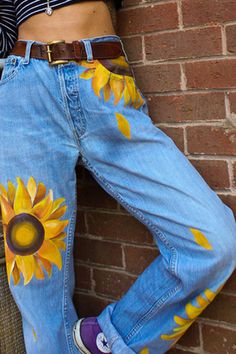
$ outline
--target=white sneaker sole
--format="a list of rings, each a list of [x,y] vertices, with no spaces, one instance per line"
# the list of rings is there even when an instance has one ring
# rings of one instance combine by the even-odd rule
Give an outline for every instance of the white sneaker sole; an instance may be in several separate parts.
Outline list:
[[[82,317],[81,319],[76,322],[73,328],[73,339],[76,346],[82,353],[83,354],[92,354],[84,345],[81,338],[80,333],[80,329],[81,323],[83,319]]]

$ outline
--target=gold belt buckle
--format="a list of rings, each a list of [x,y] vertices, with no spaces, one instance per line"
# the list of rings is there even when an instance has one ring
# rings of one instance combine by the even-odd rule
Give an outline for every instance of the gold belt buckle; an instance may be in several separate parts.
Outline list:
[[[47,42],[46,45],[46,50],[48,58],[48,61],[50,65],[54,65],[59,64],[67,63],[70,61],[65,59],[59,60],[52,60],[52,54],[51,56],[52,51],[51,49],[51,45],[58,43],[65,43],[65,40],[55,40],[53,41]]]

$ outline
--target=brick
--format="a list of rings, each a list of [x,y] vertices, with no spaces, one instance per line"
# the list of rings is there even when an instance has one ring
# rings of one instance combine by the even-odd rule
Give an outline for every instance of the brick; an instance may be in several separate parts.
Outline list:
[[[235,87],[235,77],[234,73],[236,72],[236,59],[229,59],[225,60],[215,60],[209,61],[211,60],[197,62],[185,63],[185,73],[187,81],[187,87],[190,88],[206,89],[207,88],[226,88]]]
[[[76,221],[75,229],[75,233],[78,234],[78,233],[81,234],[86,233],[87,229],[86,231],[85,219],[85,215],[83,211],[77,210]]]
[[[235,119],[236,119],[236,92],[230,92],[232,93],[228,93],[227,96],[229,98],[230,104],[231,117]]]
[[[236,53],[236,45],[235,41],[236,35],[236,26],[235,24],[233,25],[228,25],[226,28],[227,47],[228,52],[234,54],[232,53]]]
[[[75,237],[74,255],[76,259],[83,261],[95,263],[120,267],[123,267],[122,260],[122,254],[121,245],[114,243],[91,239],[84,237]],[[111,257],[111,253],[115,255],[115,257]]]
[[[203,349],[208,352],[210,352],[216,354],[232,354],[236,352],[236,330],[234,329],[227,329],[205,324],[204,323],[202,327],[203,345]]]
[[[192,354],[195,353],[188,350],[186,351],[185,349],[183,350],[175,348],[172,348],[174,349],[170,349],[170,350],[166,352],[169,354]]]
[[[142,0],[123,0],[122,4],[122,8],[125,8],[131,6],[137,5],[142,3]]]
[[[222,321],[235,325],[236,323],[236,297],[234,296],[227,295],[220,293],[215,298],[211,304],[204,310],[200,316],[204,318],[210,319],[218,321]]]
[[[91,288],[91,267],[78,264],[75,264],[75,287],[77,288],[90,290]]]
[[[149,60],[166,60],[171,59],[190,58],[214,55],[220,55],[222,52],[221,35],[221,31],[220,27],[211,27],[207,28],[204,28],[187,30],[175,32],[163,33],[158,33],[154,35],[148,35],[144,37],[145,41],[145,48],[146,58]]]
[[[218,194],[221,199],[227,206],[231,208],[234,214],[234,215],[236,219],[236,196],[234,195],[227,194],[229,195]]]
[[[113,209],[117,209],[117,203],[115,199],[111,196],[101,187],[97,184],[92,185],[88,184],[82,184],[77,186],[77,198],[78,206],[97,208]]]
[[[236,187],[236,161],[234,161],[233,164],[233,186]]]
[[[125,262],[127,271],[134,274],[139,274],[157,257],[159,253],[158,249],[154,249],[142,247],[137,247],[125,245],[124,246]]]
[[[75,169],[78,186],[80,183],[84,183],[97,184],[97,182],[94,178],[91,172],[78,162]]]
[[[236,2],[233,0],[183,0],[182,3],[183,20],[184,26],[195,26],[199,25],[210,24],[223,23],[227,21],[234,21],[236,17]]]
[[[227,281],[224,286],[223,292],[224,291],[236,292],[236,271],[234,271],[230,278]]]
[[[94,178],[91,172],[87,169],[83,167],[84,168],[84,172],[82,173],[84,173],[84,177],[85,183],[92,183],[97,184],[97,182]]]
[[[166,133],[174,142],[179,149],[183,152],[184,150],[184,143],[183,128],[167,127],[161,126],[160,129]]]
[[[165,122],[169,123],[194,121],[203,120],[207,121],[210,120],[225,119],[225,115],[224,94],[220,92],[210,92],[212,93],[190,94],[186,94],[166,96],[149,96],[147,101],[150,115],[153,121],[158,123]]]
[[[100,269],[94,269],[93,272],[93,278],[95,282],[95,292],[98,293],[106,295],[110,298],[118,299],[126,293],[135,280],[135,277],[132,277],[126,274],[116,271],[112,271]]]
[[[75,169],[77,182],[80,183],[84,180],[84,174],[85,168],[78,164],[79,165],[76,165]]]
[[[182,346],[184,346],[188,348],[192,347],[193,348],[198,348],[200,345],[200,340],[199,335],[200,337],[199,330],[199,326],[197,322],[195,322],[191,324],[191,325],[183,336],[179,339],[178,344]]]
[[[202,154],[223,155],[227,154],[232,155],[236,155],[236,129],[227,129],[219,127],[203,126],[195,126],[191,127],[186,127],[187,132],[188,152],[194,154]]]
[[[179,90],[180,88],[180,82],[181,78],[180,73],[180,68],[179,64],[159,64],[161,65],[155,64],[157,65],[133,66],[134,75],[136,79],[138,85],[143,93],[156,92],[165,92]]]
[[[97,236],[101,236],[106,239],[116,240],[140,243],[153,243],[153,239],[149,231],[146,226],[145,226],[135,218],[129,215],[121,215],[108,213],[104,213],[88,212],[87,214],[88,230],[89,234]]]
[[[78,293],[76,292],[73,297],[73,301],[78,314],[79,314],[80,319],[82,317],[97,316],[101,313],[106,306],[112,302],[105,299],[101,298],[94,296],[96,295],[91,295],[82,293]]]
[[[141,36],[134,36],[136,37],[122,38],[121,38],[124,45],[124,48],[128,58],[129,63],[130,62],[135,61],[139,61],[143,59],[142,56],[142,43]]]
[[[174,29],[178,27],[178,20],[177,5],[174,3],[169,3],[165,4],[152,4],[149,6],[141,7],[134,9],[125,9],[117,13],[118,34],[119,36],[136,34],[170,29]]]
[[[211,188],[216,189],[222,189],[226,188],[226,189],[230,187],[228,168],[228,165],[226,161],[218,160],[199,160],[189,159],[190,161],[206,181],[210,186]]]

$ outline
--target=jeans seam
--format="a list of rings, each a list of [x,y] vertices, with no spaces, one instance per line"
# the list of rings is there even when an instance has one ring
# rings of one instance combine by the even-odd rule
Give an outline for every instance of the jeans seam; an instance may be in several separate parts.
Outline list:
[[[72,333],[70,333],[70,329],[69,329],[67,317],[68,313],[67,301],[68,291],[68,273],[70,261],[71,241],[71,231],[75,220],[76,212],[76,202],[70,219],[69,229],[68,227],[67,244],[67,249],[65,258],[64,271],[63,295],[63,311],[64,327],[66,335],[67,342],[70,352],[72,353],[74,352],[73,348]]]
[[[111,192],[111,195],[114,195],[120,202],[122,204],[135,216],[142,222],[155,232],[171,251],[171,257],[169,270],[170,270],[172,274],[178,278],[177,271],[178,254],[176,249],[172,246],[166,238],[164,234],[153,224],[143,216],[142,212],[138,211],[127,203],[120,195],[120,194],[113,190],[112,186],[110,184],[105,178],[101,176],[98,172],[83,155],[81,150],[81,155],[85,166],[86,166],[91,170],[94,175],[95,179],[99,182]],[[132,329],[125,337],[126,342],[132,338],[137,332],[141,327],[144,321],[149,319],[153,314],[170,296],[175,294],[178,290],[182,288],[182,282],[178,279],[179,281],[177,286],[170,290],[165,293],[161,298],[156,301],[153,305],[141,318]]]
[[[65,90],[66,90],[66,86],[63,75],[61,69],[63,64],[59,64],[57,70],[58,68],[58,74],[60,91],[61,93],[63,102],[61,103],[59,99],[59,101],[66,116],[69,127],[73,134],[74,141],[78,146],[78,138],[75,127],[74,126],[72,118],[70,113]],[[83,125],[83,130],[85,130],[85,128]]]

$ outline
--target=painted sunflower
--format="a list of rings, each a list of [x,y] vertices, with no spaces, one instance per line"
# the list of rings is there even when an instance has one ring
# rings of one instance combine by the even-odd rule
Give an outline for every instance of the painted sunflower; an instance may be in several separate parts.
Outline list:
[[[136,85],[135,80],[131,71],[130,66],[126,60],[125,56],[120,56],[114,59],[103,59],[95,60],[91,63],[85,60],[81,61],[80,65],[87,68],[80,76],[80,78],[87,79],[92,79],[92,87],[94,92],[96,96],[100,97],[100,91],[103,90],[104,99],[105,101],[109,101],[112,91],[114,95],[114,105],[117,105],[123,95],[124,97],[124,104],[125,106],[129,104],[137,109],[145,103]]]
[[[166,340],[174,340],[173,344],[172,342],[172,347],[192,324],[196,319],[208,305],[212,302],[216,295],[220,292],[224,285],[224,283],[222,283],[215,292],[207,288],[203,293],[203,294],[198,295],[195,299],[199,306],[195,306],[190,302],[185,306],[186,318],[181,317],[176,315],[174,316],[174,320],[179,327],[177,327],[173,329],[173,333],[169,334],[165,334],[161,335],[161,339]]]
[[[8,179],[8,190],[0,183],[0,202],[2,213],[2,218],[6,261],[8,280],[9,284],[11,275],[15,286],[20,282],[20,273],[22,273],[24,280],[24,285],[28,284],[34,276],[38,279],[44,279],[44,268],[50,279],[52,272],[52,264],[55,264],[60,270],[62,267],[62,259],[60,250],[66,250],[66,245],[63,240],[66,236],[66,232],[63,231],[69,220],[58,220],[65,213],[67,206],[61,204],[66,198],[59,198],[53,201],[53,192],[50,188],[46,196],[46,186],[40,181],[37,186],[34,178],[30,176],[26,187],[20,177],[16,177],[17,183],[17,187],[14,186],[12,182]]]

